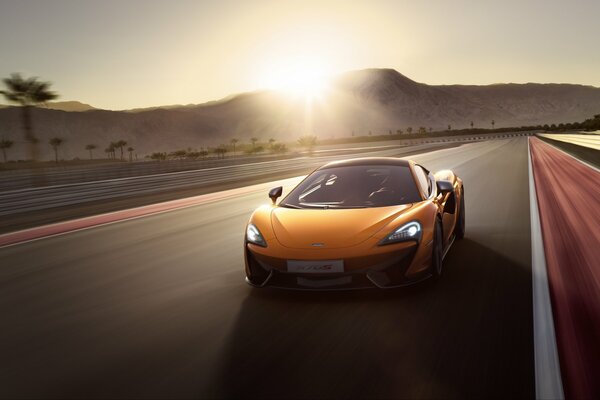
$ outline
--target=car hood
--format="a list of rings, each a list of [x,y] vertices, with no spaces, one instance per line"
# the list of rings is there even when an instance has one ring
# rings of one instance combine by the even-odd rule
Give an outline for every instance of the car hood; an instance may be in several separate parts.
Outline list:
[[[412,204],[387,207],[381,207],[354,209],[291,209],[280,207],[274,209],[271,215],[271,221],[274,233],[278,241],[285,247],[301,249],[334,248],[351,247],[367,240],[393,220],[400,214],[411,208]]]

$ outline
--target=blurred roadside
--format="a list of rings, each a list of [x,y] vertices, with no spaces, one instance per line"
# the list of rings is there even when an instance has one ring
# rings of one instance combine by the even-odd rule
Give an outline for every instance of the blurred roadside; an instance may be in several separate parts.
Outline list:
[[[210,157],[195,160],[185,159],[154,161],[135,161],[97,160],[85,162],[81,161],[77,162],[71,161],[57,164],[51,163],[37,163],[37,168],[12,168],[20,163],[1,164],[10,168],[0,169],[0,192],[42,186],[47,186],[96,181],[202,169],[279,160],[289,160],[310,156],[309,152],[297,150],[286,154],[277,154],[251,155],[239,154],[235,156],[229,155],[222,158]],[[459,143],[501,137],[505,134],[465,135],[441,137],[423,139],[391,140],[362,143],[330,144],[317,145],[312,152],[312,157],[330,155],[358,154],[383,149],[406,147],[410,146],[414,147],[434,145],[447,145],[451,143]],[[44,179],[39,179],[42,174]]]

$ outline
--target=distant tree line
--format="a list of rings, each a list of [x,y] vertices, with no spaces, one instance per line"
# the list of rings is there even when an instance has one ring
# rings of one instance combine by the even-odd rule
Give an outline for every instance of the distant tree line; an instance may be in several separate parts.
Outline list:
[[[471,128],[459,129],[453,129],[452,124],[448,124],[446,130],[433,131],[431,127],[427,128],[423,126],[416,128],[409,126],[404,129],[398,129],[394,132],[389,128],[387,136],[393,139],[408,139],[426,137],[434,137],[447,135],[450,131],[454,134],[480,134],[538,130],[543,131],[557,131],[561,132],[572,131],[591,131],[600,130],[600,113],[593,117],[582,122],[522,126],[518,127],[507,127],[495,128],[496,121],[491,119],[490,124],[491,128],[476,128],[473,120],[468,124]],[[351,131],[351,137],[359,141],[371,141],[382,140],[385,136],[385,134],[374,135],[371,130],[367,131],[367,136],[362,136],[363,140],[356,136],[356,130]]]
[[[183,149],[170,152],[154,152],[145,157],[150,159],[159,161],[172,160],[193,160],[204,159],[212,155],[219,159],[224,159],[229,152],[235,157],[240,149],[240,140],[237,138],[232,138],[229,145],[224,144],[214,147],[203,147],[199,150],[189,148],[186,150]],[[247,145],[241,144],[243,154],[252,155],[268,152],[272,154],[283,154],[288,151],[287,146],[283,143],[278,143],[275,139],[271,138],[264,144],[260,144],[260,139],[256,137],[251,137]]]
[[[591,131],[600,130],[600,114],[597,114],[592,117],[581,122],[550,124],[551,125],[546,124],[541,127],[546,131],[567,131],[576,130]]]

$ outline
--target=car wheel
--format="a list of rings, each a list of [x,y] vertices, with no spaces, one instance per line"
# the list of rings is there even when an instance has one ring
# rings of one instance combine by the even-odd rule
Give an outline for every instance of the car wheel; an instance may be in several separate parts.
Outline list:
[[[441,222],[438,220],[435,225],[434,232],[431,267],[432,275],[434,280],[438,280],[442,276],[443,253],[443,248],[442,227]]]
[[[464,188],[462,188],[462,194],[460,204],[459,214],[458,219],[455,230],[455,235],[456,239],[461,239],[464,237],[465,233],[465,201]]]

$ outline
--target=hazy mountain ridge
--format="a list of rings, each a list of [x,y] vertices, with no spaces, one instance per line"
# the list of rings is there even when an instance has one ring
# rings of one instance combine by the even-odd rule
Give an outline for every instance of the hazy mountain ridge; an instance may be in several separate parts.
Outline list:
[[[67,139],[61,150],[63,158],[86,157],[85,145],[91,143],[98,145],[95,156],[104,156],[104,148],[112,141],[124,139],[141,155],[156,151],[168,151],[180,148],[210,146],[228,142],[233,136],[245,142],[251,137],[258,137],[265,141],[272,137],[281,141],[291,141],[305,133],[314,133],[323,138],[358,135],[386,133],[411,126],[415,131],[420,126],[436,129],[444,129],[450,124],[454,128],[467,128],[472,120],[476,127],[491,127],[492,118],[498,127],[581,121],[600,112],[600,88],[589,86],[565,84],[497,84],[484,86],[466,85],[432,85],[416,82],[391,69],[370,69],[345,73],[336,78],[325,95],[314,99],[310,108],[303,99],[273,91],[260,91],[240,94],[216,101],[197,105],[155,107],[122,111],[110,111],[91,108],[77,112],[39,108],[33,111],[34,129],[41,142],[40,147],[45,157],[50,158],[53,151],[47,143],[49,138],[57,136]],[[19,109],[15,107],[0,108],[0,135],[15,141],[16,145],[9,151],[10,159],[24,158],[25,154]]]

